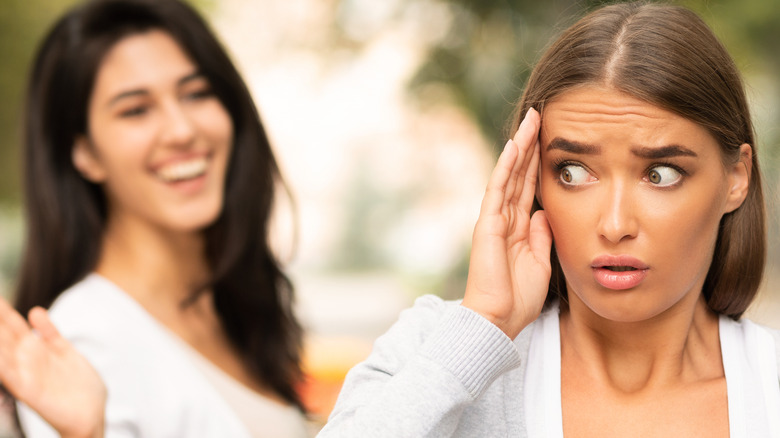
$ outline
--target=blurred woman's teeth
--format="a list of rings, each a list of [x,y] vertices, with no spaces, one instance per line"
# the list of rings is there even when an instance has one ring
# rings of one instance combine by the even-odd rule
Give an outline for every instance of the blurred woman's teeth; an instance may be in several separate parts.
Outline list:
[[[191,160],[173,163],[157,169],[156,174],[163,180],[167,182],[173,182],[195,178],[204,174],[207,167],[207,162],[206,158],[199,158]]]

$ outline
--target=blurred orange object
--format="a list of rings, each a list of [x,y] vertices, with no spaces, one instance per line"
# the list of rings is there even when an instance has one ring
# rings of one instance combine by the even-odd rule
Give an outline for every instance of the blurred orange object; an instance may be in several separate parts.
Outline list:
[[[311,335],[305,340],[303,366],[306,380],[300,385],[299,390],[304,405],[314,421],[324,424],[333,408],[347,372],[355,365],[366,358],[370,352],[372,341],[354,337],[334,337]]]

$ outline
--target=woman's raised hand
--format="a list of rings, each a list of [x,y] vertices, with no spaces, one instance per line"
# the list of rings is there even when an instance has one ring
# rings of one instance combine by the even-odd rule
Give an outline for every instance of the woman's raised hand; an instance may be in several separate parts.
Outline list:
[[[106,389],[103,382],[95,370],[83,356],[79,354],[71,344],[61,336],[48,317],[46,311],[39,307],[33,308],[29,314],[30,324],[4,300],[0,299],[0,382],[18,399],[36,411],[64,437],[102,437],[106,396]]]
[[[539,168],[540,148],[538,139],[541,122],[539,113],[530,108],[513,139],[508,141],[490,178],[481,206],[479,218],[475,227],[466,290],[462,305],[477,312],[492,322],[513,339],[540,314],[547,293],[551,271],[550,258],[552,235],[544,212],[540,210],[531,217],[530,213],[535,195]]]

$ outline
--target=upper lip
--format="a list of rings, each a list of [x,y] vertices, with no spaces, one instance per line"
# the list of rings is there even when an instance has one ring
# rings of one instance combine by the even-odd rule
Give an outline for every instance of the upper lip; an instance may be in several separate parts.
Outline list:
[[[152,171],[156,171],[161,168],[177,163],[191,161],[191,160],[203,158],[208,159],[210,158],[211,154],[207,152],[199,152],[197,153],[190,153],[182,154],[159,161],[154,164],[150,167]]]
[[[593,259],[591,266],[593,268],[601,268],[611,266],[615,266],[630,267],[639,270],[644,270],[650,267],[637,258],[627,255],[600,255]]]

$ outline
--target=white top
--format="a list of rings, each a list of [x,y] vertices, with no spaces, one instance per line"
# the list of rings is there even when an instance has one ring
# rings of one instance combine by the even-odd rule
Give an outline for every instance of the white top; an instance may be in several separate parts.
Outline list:
[[[398,320],[389,331],[376,340],[368,358],[350,370],[331,416],[317,438],[394,438],[553,437],[562,435],[560,380],[561,365],[558,309],[549,309],[512,340],[485,318],[454,301],[444,301],[432,295],[418,298],[413,307],[402,312]],[[758,326],[748,321],[736,322],[721,317],[719,326],[724,367],[727,383],[731,437],[780,437],[776,423],[780,418],[780,331]]]
[[[770,333],[748,320],[737,322],[721,314],[719,321],[720,345],[727,387],[730,437],[735,438],[768,437],[780,437],[780,397],[777,356],[775,349],[775,342]],[[558,309],[554,308],[541,315],[539,327],[532,335],[525,379],[525,416],[529,438],[563,438],[561,396],[561,353]]]
[[[61,294],[50,308],[50,317],[61,333],[90,361],[106,384],[108,395],[106,410],[106,437],[233,437],[240,438],[261,437],[301,437],[304,426],[303,415],[280,414],[284,407],[258,401],[261,397],[234,381],[232,390],[218,390],[212,382],[215,373],[204,374],[205,364],[196,361],[199,354],[151,316],[137,302],[111,282],[96,274],[92,274]],[[29,438],[58,437],[57,433],[34,412],[20,402],[19,417],[23,431]],[[268,422],[268,427],[249,425],[224,396],[241,392],[239,404],[249,400],[257,418]],[[231,378],[225,374],[219,387],[230,385],[224,377]],[[281,431],[295,431],[288,435],[280,435]],[[236,384],[247,392],[236,391]],[[234,403],[233,395],[227,397]]]
[[[187,350],[193,363],[203,374],[235,412],[249,430],[251,436],[274,438],[278,437],[305,438],[309,435],[306,429],[301,411],[294,406],[281,404],[251,390],[220,369],[186,343],[182,342],[183,348]]]

